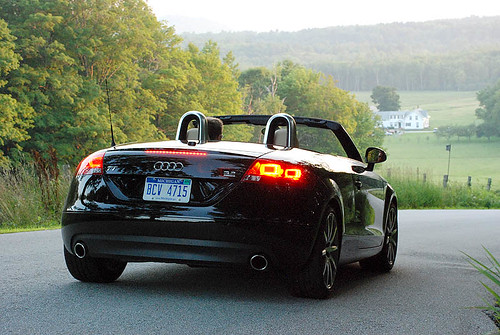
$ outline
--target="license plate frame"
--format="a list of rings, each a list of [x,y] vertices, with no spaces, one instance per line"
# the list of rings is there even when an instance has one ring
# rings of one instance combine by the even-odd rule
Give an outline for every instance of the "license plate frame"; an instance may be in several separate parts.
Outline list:
[[[192,179],[181,178],[159,177],[148,176],[145,180],[143,195],[143,200],[148,201],[183,203],[188,203],[190,199],[192,182]]]

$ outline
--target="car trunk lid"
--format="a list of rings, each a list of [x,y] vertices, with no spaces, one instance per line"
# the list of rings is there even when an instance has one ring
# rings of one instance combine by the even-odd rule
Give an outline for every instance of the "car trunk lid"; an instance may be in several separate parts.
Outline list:
[[[241,179],[254,160],[271,150],[262,145],[236,143],[232,145],[227,142],[211,143],[191,147],[175,141],[144,145],[125,146],[107,151],[104,157],[104,178],[109,189],[116,198],[122,201],[144,202],[148,201],[168,203],[183,203],[191,205],[210,205],[231,192]]]

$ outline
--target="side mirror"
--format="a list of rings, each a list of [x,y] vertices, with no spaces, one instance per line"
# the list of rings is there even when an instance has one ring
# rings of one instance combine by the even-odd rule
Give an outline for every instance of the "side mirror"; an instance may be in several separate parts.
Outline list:
[[[368,165],[367,170],[372,171],[373,171],[374,165],[375,164],[384,162],[387,158],[386,153],[382,149],[374,147],[370,147],[366,149],[365,158],[366,162]]]

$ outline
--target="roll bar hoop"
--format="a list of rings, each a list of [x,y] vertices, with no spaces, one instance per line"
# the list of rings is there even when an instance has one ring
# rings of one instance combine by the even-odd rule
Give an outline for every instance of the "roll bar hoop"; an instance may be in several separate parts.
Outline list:
[[[199,144],[203,144],[208,142],[208,123],[206,118],[204,114],[198,111],[188,111],[181,117],[178,126],[177,130],[176,139],[183,142],[188,142],[187,133],[188,127],[190,122],[194,120],[197,124],[198,130],[198,135],[197,139]]]
[[[279,113],[270,117],[266,124],[266,128],[264,136],[264,144],[270,146],[274,146],[275,142],[275,133],[279,126],[286,126],[287,130],[286,143],[285,148],[289,148],[296,147],[297,140],[296,125],[295,119],[290,115],[286,113]]]

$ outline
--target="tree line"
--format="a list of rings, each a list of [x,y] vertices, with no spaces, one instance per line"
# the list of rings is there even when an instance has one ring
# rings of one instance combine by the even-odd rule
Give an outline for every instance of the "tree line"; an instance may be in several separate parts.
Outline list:
[[[209,41],[200,46],[182,44],[182,39],[170,25],[158,21],[144,0],[38,0],[0,1],[0,166],[8,166],[34,157],[40,162],[76,164],[84,155],[110,144],[110,117],[113,123],[117,143],[170,139],[174,137],[178,119],[185,111],[198,110],[209,115],[253,113],[274,113],[280,111],[340,120],[354,136],[360,146],[381,144],[381,138],[367,105],[357,102],[352,95],[338,88],[333,78],[288,60],[267,68],[254,68],[241,71],[232,52],[222,53],[217,43]]]
[[[369,26],[352,26],[302,30],[297,32],[285,32],[275,31],[266,33],[244,32],[231,32],[196,34],[186,32],[182,35],[186,41],[198,45],[210,39],[223,45],[222,51],[232,50],[243,68],[262,66],[269,67],[285,58],[334,77],[339,87],[351,91],[369,91],[374,87],[379,85],[395,87],[399,90],[479,90],[496,82],[500,76],[500,16],[493,17],[472,17],[464,19],[440,20],[417,23],[403,23],[381,24]]]

